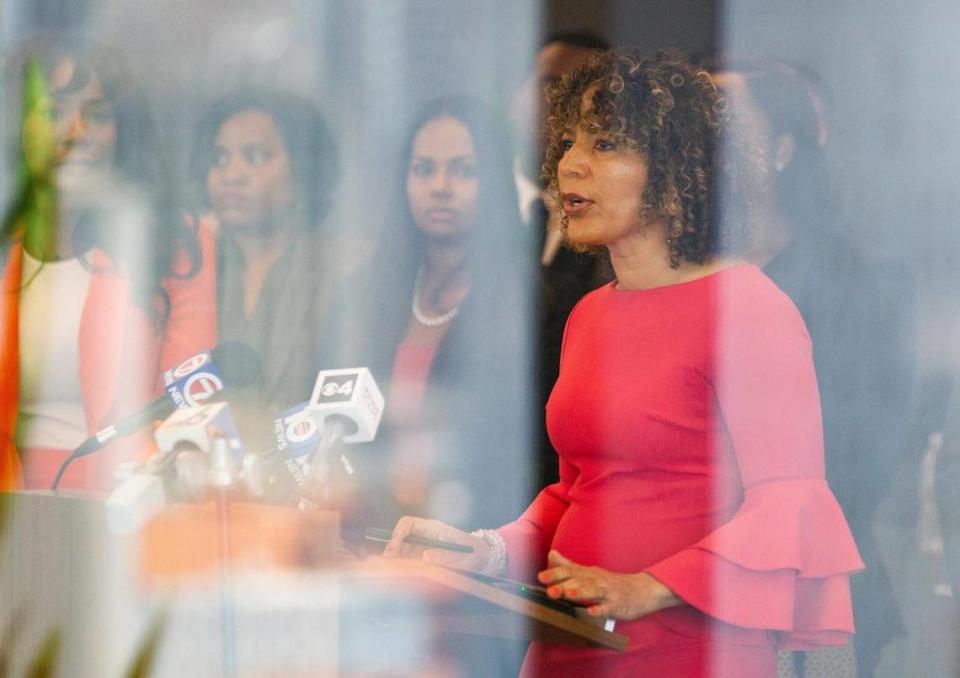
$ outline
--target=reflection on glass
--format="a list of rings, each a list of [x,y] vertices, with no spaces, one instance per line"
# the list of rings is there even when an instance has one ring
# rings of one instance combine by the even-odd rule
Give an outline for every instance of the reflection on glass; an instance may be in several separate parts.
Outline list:
[[[952,3],[851,5],[548,0],[544,3],[227,1],[206,2],[10,0],[0,10],[4,102],[0,274],[0,488],[0,546],[0,661],[16,676],[42,664],[60,675],[248,675],[517,675],[531,636],[526,673],[841,676],[953,675],[956,671],[958,400],[955,395],[957,103],[956,10]],[[306,405],[320,371],[367,367],[385,396],[374,441],[343,442]],[[254,385],[220,395],[235,422],[210,406],[211,380],[191,382],[204,409],[167,417],[178,404],[161,375],[238,340]],[[43,492],[71,450],[142,411],[134,431],[68,466],[58,497]],[[706,72],[677,55],[644,60],[627,53],[592,60],[608,39],[685,47]],[[568,644],[588,636],[608,650]],[[357,395],[341,380],[334,396]]]

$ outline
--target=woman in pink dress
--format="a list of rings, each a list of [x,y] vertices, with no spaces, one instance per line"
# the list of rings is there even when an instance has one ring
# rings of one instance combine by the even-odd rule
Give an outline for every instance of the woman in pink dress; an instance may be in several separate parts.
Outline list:
[[[471,544],[471,556],[436,550],[422,553],[427,560],[543,583],[551,596],[586,606],[591,614],[617,619],[616,630],[630,638],[627,652],[532,643],[524,665],[524,675],[774,676],[777,650],[846,643],[854,630],[847,575],[863,567],[844,518],[824,478],[822,430],[810,339],[795,306],[759,269],[734,257],[746,234],[736,233],[747,198],[736,186],[732,159],[741,157],[725,127],[723,102],[708,74],[671,52],[646,60],[632,50],[603,54],[552,89],[545,172],[562,203],[569,242],[580,248],[607,248],[617,280],[585,297],[570,314],[565,333],[559,377],[547,406],[547,429],[560,457],[560,479],[541,493],[519,519],[500,528],[467,534],[438,522],[403,518],[396,528],[387,555],[416,554],[424,549],[403,543],[409,533]]]

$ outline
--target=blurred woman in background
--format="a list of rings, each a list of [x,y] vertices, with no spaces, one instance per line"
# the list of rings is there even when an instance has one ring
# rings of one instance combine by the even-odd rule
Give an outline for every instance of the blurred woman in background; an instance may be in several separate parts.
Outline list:
[[[885,644],[902,632],[899,613],[873,532],[874,516],[909,445],[912,362],[907,338],[911,324],[907,304],[892,304],[883,294],[878,269],[865,259],[851,240],[832,199],[830,177],[821,144],[823,126],[807,84],[796,69],[784,63],[733,60],[714,75],[751,150],[750,179],[752,248],[745,256],[761,267],[797,306],[811,335],[823,417],[826,476],[850,525],[867,568],[850,579],[858,630],[854,640],[858,676],[872,676]]]
[[[61,461],[88,436],[160,395],[160,372],[215,343],[213,280],[203,265],[210,239],[185,226],[177,211],[162,153],[145,98],[122,67],[123,59],[100,48],[55,36],[30,48],[21,64],[24,75],[24,118],[20,130],[20,181],[4,224],[2,248],[3,283],[0,370],[4,374],[0,428],[0,486],[8,489],[22,484],[29,488],[48,488]],[[74,462],[60,486],[89,489],[108,489],[116,463],[149,449],[150,439],[146,434]]]
[[[329,331],[327,310],[332,291],[333,242],[323,225],[339,175],[338,151],[325,120],[314,103],[293,93],[264,89],[247,89],[226,96],[214,103],[200,123],[192,163],[192,176],[200,193],[202,209],[212,217],[203,222],[216,232],[217,320],[220,339],[244,341],[260,353],[263,367],[256,390],[256,404],[283,409],[308,399],[316,376],[316,347],[324,331]]]
[[[383,429],[374,449],[356,452],[372,467],[366,471],[377,478],[363,481],[368,504],[377,504],[375,497],[386,497],[367,519],[382,524],[393,524],[398,511],[480,525],[505,519],[528,500],[527,475],[530,461],[515,442],[526,439],[528,423],[529,328],[517,318],[529,317],[529,252],[524,252],[506,132],[478,100],[465,97],[436,99],[420,111],[402,153],[400,193],[394,203],[396,219],[386,224],[368,272],[343,290],[335,337],[344,356],[338,364],[369,364],[386,397]]]

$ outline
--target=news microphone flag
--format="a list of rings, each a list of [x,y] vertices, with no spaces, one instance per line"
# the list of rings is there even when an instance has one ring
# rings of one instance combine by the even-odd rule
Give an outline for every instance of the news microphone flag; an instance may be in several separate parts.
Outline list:
[[[368,367],[325,370],[319,372],[309,404],[309,411],[317,426],[322,430],[327,429],[335,422],[344,424],[342,439],[344,443],[359,443],[372,441],[376,436],[384,406],[384,399]]]
[[[255,497],[286,500],[295,495],[306,481],[309,471],[309,462],[321,439],[321,431],[308,410],[309,400],[284,410],[282,415],[273,420],[275,447],[267,453],[247,455],[243,461],[244,477],[248,488]]]
[[[224,381],[223,377],[213,360],[212,351],[206,350],[186,360],[176,367],[167,371],[163,375],[164,389],[177,408],[192,407],[202,404],[216,393],[224,388]]]
[[[172,414],[156,429],[154,436],[160,450],[165,453],[175,452],[185,447],[194,448],[206,453],[210,453],[214,438],[211,434],[216,432],[226,440],[235,460],[239,462],[243,455],[244,449],[235,420],[228,404],[221,402],[178,409]]]
[[[277,450],[286,453],[289,458],[296,458],[306,455],[313,451],[320,439],[320,430],[309,409],[310,401],[305,401],[284,411],[281,416],[273,420],[274,436]]]

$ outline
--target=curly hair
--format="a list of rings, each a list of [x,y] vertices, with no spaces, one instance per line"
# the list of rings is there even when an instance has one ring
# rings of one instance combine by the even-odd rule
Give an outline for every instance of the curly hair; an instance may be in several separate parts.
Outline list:
[[[590,133],[603,133],[611,136],[616,143],[643,152],[648,164],[647,186],[642,197],[643,209],[664,215],[667,219],[670,265],[676,269],[682,259],[699,264],[720,251],[719,223],[715,185],[719,178],[719,142],[725,106],[722,96],[707,72],[694,66],[678,51],[662,51],[652,58],[644,58],[636,49],[621,49],[597,54],[585,65],[549,88],[548,96],[551,112],[546,123],[547,144],[543,174],[550,188],[557,192],[557,166],[564,153],[564,136],[578,126]],[[584,95],[591,97],[588,110],[582,111]],[[725,232],[724,246],[731,244],[730,232]]]

